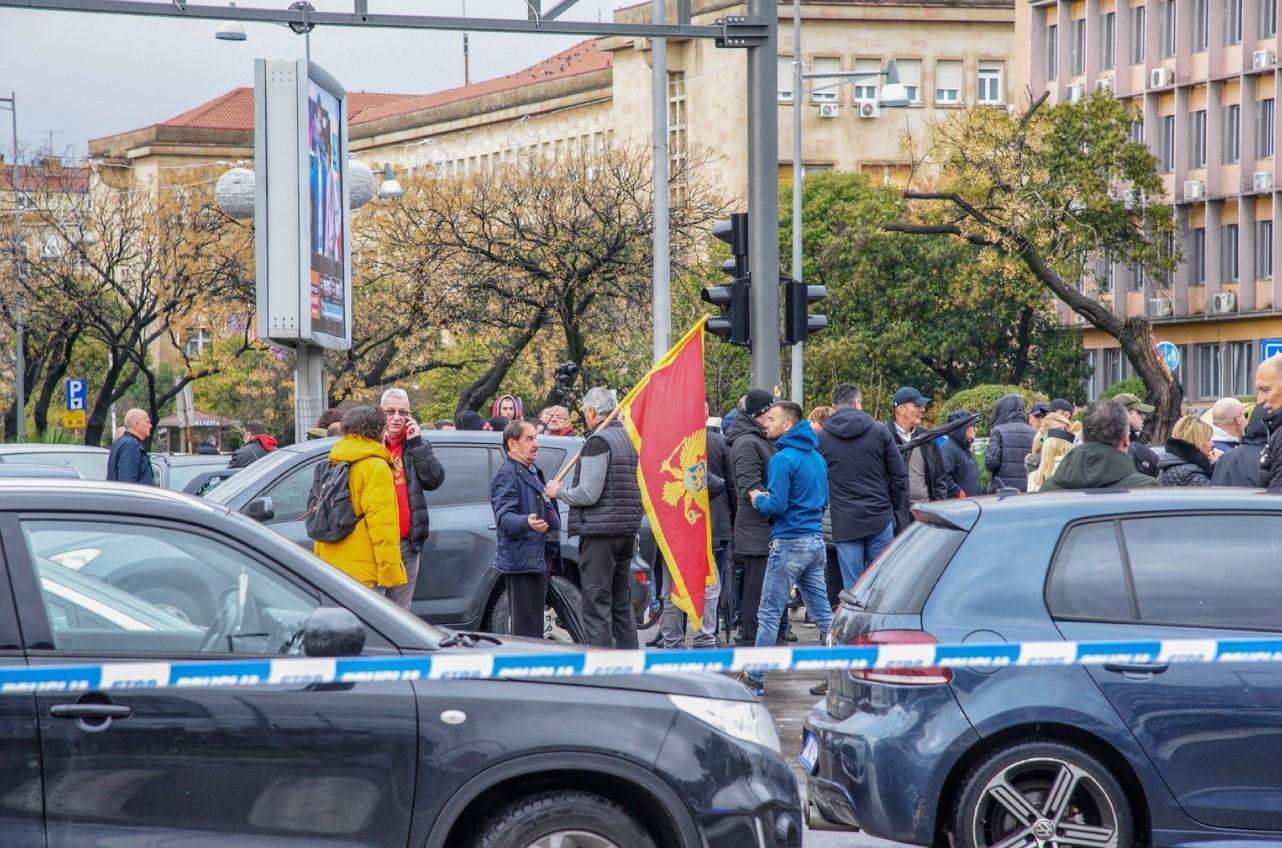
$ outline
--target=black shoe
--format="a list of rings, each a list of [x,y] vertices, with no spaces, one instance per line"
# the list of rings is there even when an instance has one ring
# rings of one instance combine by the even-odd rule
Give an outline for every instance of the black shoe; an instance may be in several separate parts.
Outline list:
[[[797,642],[798,638],[794,632],[790,628],[786,630],[783,637],[786,642],[793,643]]]
[[[810,694],[817,696],[827,696],[829,689],[829,683],[826,679],[810,688]]]

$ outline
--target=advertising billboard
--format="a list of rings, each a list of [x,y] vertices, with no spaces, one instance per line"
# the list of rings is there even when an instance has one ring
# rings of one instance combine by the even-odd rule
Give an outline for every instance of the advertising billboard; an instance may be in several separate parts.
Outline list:
[[[255,211],[259,336],[284,345],[312,344],[337,351],[351,347],[351,283],[350,206],[348,191],[347,97],[343,87],[319,66],[304,60],[286,61],[257,60],[255,93],[256,205]]]

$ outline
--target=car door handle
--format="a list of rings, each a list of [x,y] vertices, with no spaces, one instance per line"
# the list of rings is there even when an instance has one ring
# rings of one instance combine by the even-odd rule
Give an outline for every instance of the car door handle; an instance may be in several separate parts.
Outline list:
[[[1169,663],[1107,663],[1102,666],[1106,671],[1127,674],[1159,674],[1165,672],[1169,667]]]
[[[132,715],[132,707],[126,705],[94,703],[62,703],[49,706],[49,713],[52,717],[57,718],[100,720],[106,719],[125,718]]]
[[[497,528],[497,524],[492,524],[488,526],[489,531],[490,530],[496,530]]]

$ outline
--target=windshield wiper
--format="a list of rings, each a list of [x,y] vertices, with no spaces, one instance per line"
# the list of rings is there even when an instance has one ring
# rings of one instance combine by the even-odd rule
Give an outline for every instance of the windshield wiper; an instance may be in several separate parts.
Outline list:
[[[438,648],[446,648],[458,646],[471,647],[475,645],[475,640],[470,636],[466,634],[453,631],[447,628],[440,627],[446,634],[445,638],[440,641]]]

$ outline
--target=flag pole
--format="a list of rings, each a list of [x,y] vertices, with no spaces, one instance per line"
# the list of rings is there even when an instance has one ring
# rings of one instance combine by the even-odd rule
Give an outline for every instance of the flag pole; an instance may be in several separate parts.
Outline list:
[[[615,420],[621,412],[626,404],[636,393],[638,388],[646,383],[655,372],[669,364],[675,351],[681,348],[693,333],[702,331],[707,321],[707,316],[703,316],[660,361],[656,363],[605,419],[600,423],[596,429],[603,428]],[[585,445],[580,447],[579,451],[560,471],[553,479],[557,482],[562,482],[579,460],[586,445],[586,438]]]

